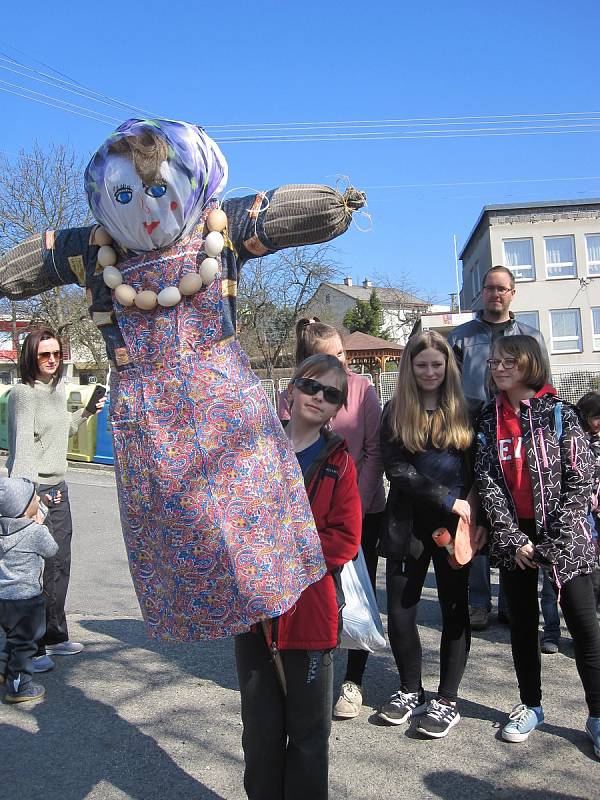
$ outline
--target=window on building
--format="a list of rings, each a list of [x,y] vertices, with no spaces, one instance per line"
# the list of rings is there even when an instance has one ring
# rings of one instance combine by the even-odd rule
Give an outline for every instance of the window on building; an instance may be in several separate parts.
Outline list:
[[[582,352],[582,345],[581,326],[579,309],[562,309],[550,311],[550,321],[552,353],[569,352]]]
[[[600,350],[600,307],[595,307],[597,308],[592,308],[592,318],[593,340],[593,350]]]
[[[576,276],[575,248],[573,236],[560,236],[558,237],[547,237],[544,239],[545,247],[545,254],[547,278],[555,278],[572,277]]]
[[[473,265],[471,273],[471,303],[475,300],[480,293],[481,290],[479,272],[479,259]]]
[[[14,349],[13,343],[12,332],[10,331],[0,331],[0,350],[10,350]]]
[[[596,275],[600,276],[600,235],[586,235],[587,271],[590,276]]]
[[[331,305],[331,296],[328,292],[325,296],[325,303],[329,305],[330,303]]]
[[[520,311],[515,313],[516,320],[533,328],[539,331],[539,313],[536,311]]]
[[[519,239],[507,239],[503,240],[504,254],[504,265],[508,267],[512,272],[516,280],[535,280],[535,270],[533,250],[533,242],[531,238],[521,238]]]

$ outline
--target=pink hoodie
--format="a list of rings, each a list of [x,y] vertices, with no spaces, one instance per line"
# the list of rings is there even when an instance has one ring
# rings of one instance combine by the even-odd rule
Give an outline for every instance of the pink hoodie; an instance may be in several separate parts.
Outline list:
[[[351,455],[356,466],[358,478],[358,486],[361,499],[363,516],[367,513],[377,513],[385,510],[385,493],[383,483],[383,466],[381,460],[379,438],[380,421],[382,412],[375,389],[367,379],[349,370],[348,375],[348,408],[340,410],[331,424],[333,431],[345,438]],[[288,394],[286,389],[278,395],[278,413],[281,420],[289,420]]]

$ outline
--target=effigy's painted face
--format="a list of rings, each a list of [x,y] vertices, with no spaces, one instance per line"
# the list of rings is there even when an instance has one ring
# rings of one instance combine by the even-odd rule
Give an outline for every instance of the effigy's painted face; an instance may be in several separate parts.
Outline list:
[[[100,189],[99,205],[104,225],[113,239],[126,249],[137,251],[149,251],[169,246],[181,235],[186,222],[185,210],[188,206],[192,192],[189,175],[175,164],[164,160],[160,167],[161,179],[150,185],[145,184],[137,173],[132,160],[124,155],[109,155],[107,159],[104,184]]]
[[[130,119],[123,123],[100,147],[92,157],[85,171],[84,184],[91,211],[97,222],[104,227],[119,246],[136,253],[149,252],[170,246],[180,238],[190,234],[200,219],[203,209],[221,193],[227,181],[227,164],[217,144],[197,126],[188,123],[169,120],[150,120]],[[119,143],[128,136],[136,137],[135,147],[140,144],[140,136],[146,146],[149,140],[162,140],[167,146],[167,156],[158,166],[146,164],[140,171],[159,175],[152,185],[145,183],[137,172],[128,147],[122,148]]]

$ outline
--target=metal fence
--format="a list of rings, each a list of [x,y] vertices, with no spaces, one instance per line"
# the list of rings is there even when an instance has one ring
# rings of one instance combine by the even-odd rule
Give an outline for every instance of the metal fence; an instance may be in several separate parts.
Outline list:
[[[379,391],[380,401],[382,406],[386,404],[391,398],[396,388],[398,377],[398,371],[390,372],[381,373],[379,377],[379,384],[380,382]]]
[[[261,379],[260,382],[269,400],[274,407],[276,407],[276,397],[274,381],[270,379]]]
[[[586,393],[592,390],[600,390],[600,365],[596,364],[584,364],[575,366],[567,365],[556,366],[552,368],[552,381],[560,397],[569,402],[575,403]]]
[[[574,367],[570,365],[555,366],[552,371],[552,382],[561,398],[575,404],[581,396],[592,390],[600,390],[600,364],[585,364]],[[398,378],[398,371],[382,373],[379,377],[378,395],[382,406],[390,400],[395,390]],[[271,402],[275,405],[275,387],[272,380],[260,380]],[[280,378],[277,383],[279,392],[285,390],[292,376]],[[367,372],[361,375],[374,385],[373,376]]]

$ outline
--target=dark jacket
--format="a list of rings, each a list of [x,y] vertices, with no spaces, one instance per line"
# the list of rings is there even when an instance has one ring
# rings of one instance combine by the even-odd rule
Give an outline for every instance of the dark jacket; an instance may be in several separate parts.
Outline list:
[[[414,455],[396,440],[392,440],[392,432],[389,420],[389,404],[384,408],[381,426],[381,450],[385,473],[390,483],[384,522],[381,533],[379,551],[382,556],[400,560],[408,555],[419,557],[423,549],[422,543],[414,534],[414,518],[419,509],[426,509],[427,517],[439,518],[438,526],[447,527],[453,534],[458,523],[458,516],[450,511],[449,488],[418,472],[413,463]],[[462,453],[464,486],[461,495],[461,500],[466,498],[473,482],[472,471],[474,447]]]
[[[474,319],[454,329],[448,336],[448,342],[454,351],[462,376],[463,391],[468,404],[471,409],[482,402],[487,403],[492,398],[488,386],[489,373],[487,365],[487,361],[490,357],[492,345],[492,327],[482,317],[483,312],[479,311]],[[540,345],[544,357],[548,362],[548,358],[544,340],[540,331],[516,320],[511,312],[509,323],[504,331],[503,336],[522,335],[531,336],[537,340]]]
[[[360,545],[362,522],[361,502],[358,490],[356,470],[344,440],[335,434],[327,434],[327,443],[305,476],[305,483],[328,571],[324,577],[304,590],[295,606],[271,624],[271,636],[275,638],[278,649],[325,650],[335,648],[338,643],[340,618],[340,608],[344,601],[339,589],[339,574],[341,567],[356,556]]]
[[[578,575],[592,572],[594,557],[590,528],[586,518],[590,499],[593,469],[592,456],[575,408],[549,393],[521,403],[522,447],[526,455],[532,486],[537,537],[534,560],[549,568],[558,585]],[[514,558],[517,550],[529,541],[527,535],[520,531],[513,501],[504,479],[498,454],[497,437],[499,399],[486,406],[481,416],[477,439],[475,474],[481,500],[491,525],[491,560],[493,565],[511,569],[517,568]]]

